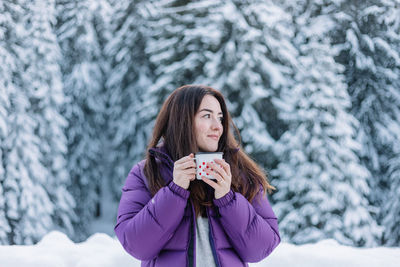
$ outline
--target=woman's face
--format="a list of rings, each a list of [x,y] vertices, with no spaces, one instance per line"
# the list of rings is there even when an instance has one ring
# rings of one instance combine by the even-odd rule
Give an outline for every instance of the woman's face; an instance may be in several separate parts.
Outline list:
[[[223,114],[220,105],[217,99],[213,96],[209,95],[205,95],[196,114],[194,118],[194,130],[196,139],[198,146],[199,151],[209,152],[213,152],[217,151],[218,147],[218,142],[223,132],[223,124],[222,126]]]

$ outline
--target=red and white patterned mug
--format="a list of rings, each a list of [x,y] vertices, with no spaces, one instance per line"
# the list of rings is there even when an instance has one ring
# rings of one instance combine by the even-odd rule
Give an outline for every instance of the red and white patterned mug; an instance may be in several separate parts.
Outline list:
[[[223,157],[223,152],[199,152],[195,154],[196,170],[196,179],[200,179],[201,181],[201,177],[204,176],[210,179],[215,179],[214,177],[210,175],[210,168],[207,168],[207,163],[210,162],[214,162],[214,159],[222,159]]]

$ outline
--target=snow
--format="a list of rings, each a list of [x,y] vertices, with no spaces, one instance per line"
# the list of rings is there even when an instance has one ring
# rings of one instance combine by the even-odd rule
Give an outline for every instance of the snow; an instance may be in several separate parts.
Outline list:
[[[399,15],[398,0],[364,1],[348,4],[344,0],[292,1],[214,1],[152,1],[77,1],[75,6],[68,1],[47,0],[24,6],[25,1],[0,1],[0,217],[0,243],[34,243],[56,225],[71,233],[74,217],[73,206],[77,203],[79,223],[86,227],[93,217],[97,204],[101,204],[101,218],[88,226],[89,235],[101,232],[112,236],[117,207],[110,204],[112,200],[99,201],[99,186],[106,184],[114,197],[118,195],[130,167],[142,158],[157,112],[166,93],[186,83],[209,84],[226,94],[229,109],[235,116],[246,148],[265,169],[270,169],[278,189],[276,200],[282,235],[293,235],[291,242],[308,242],[330,236],[344,243],[348,235],[356,242],[372,246],[380,242],[400,246],[399,160],[400,141],[400,92]],[[291,256],[287,247],[284,256]],[[50,259],[49,264],[60,265]]]
[[[49,233],[36,245],[24,246],[0,246],[0,261],[2,267],[18,267],[22,266],[27,267],[92,267],[107,267],[120,266],[133,267],[140,266],[140,261],[135,259],[125,252],[115,236],[110,236],[104,233],[96,233],[81,243],[74,243],[64,234],[60,232],[54,231]],[[346,266],[359,267],[371,267],[380,266],[391,267],[398,266],[400,257],[400,248],[376,247],[378,248],[358,248],[340,245],[335,240],[324,240],[315,244],[297,245],[286,243],[281,243],[272,253],[269,257],[258,263],[253,263],[249,266],[273,266],[277,267],[296,266],[318,267],[322,266],[327,267],[342,267]]]

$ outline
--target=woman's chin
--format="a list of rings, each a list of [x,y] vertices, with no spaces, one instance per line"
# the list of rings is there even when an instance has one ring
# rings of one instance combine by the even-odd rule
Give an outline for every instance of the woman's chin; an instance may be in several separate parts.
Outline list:
[[[201,152],[216,152],[218,148],[217,146],[208,146],[206,147],[200,147],[199,150]]]

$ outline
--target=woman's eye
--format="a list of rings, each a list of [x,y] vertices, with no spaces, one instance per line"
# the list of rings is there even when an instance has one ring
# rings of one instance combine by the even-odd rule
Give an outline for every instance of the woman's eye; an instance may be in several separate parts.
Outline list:
[[[205,118],[211,118],[211,114],[206,114],[202,116]],[[218,117],[218,118],[220,121],[221,122],[225,119],[222,117]]]

